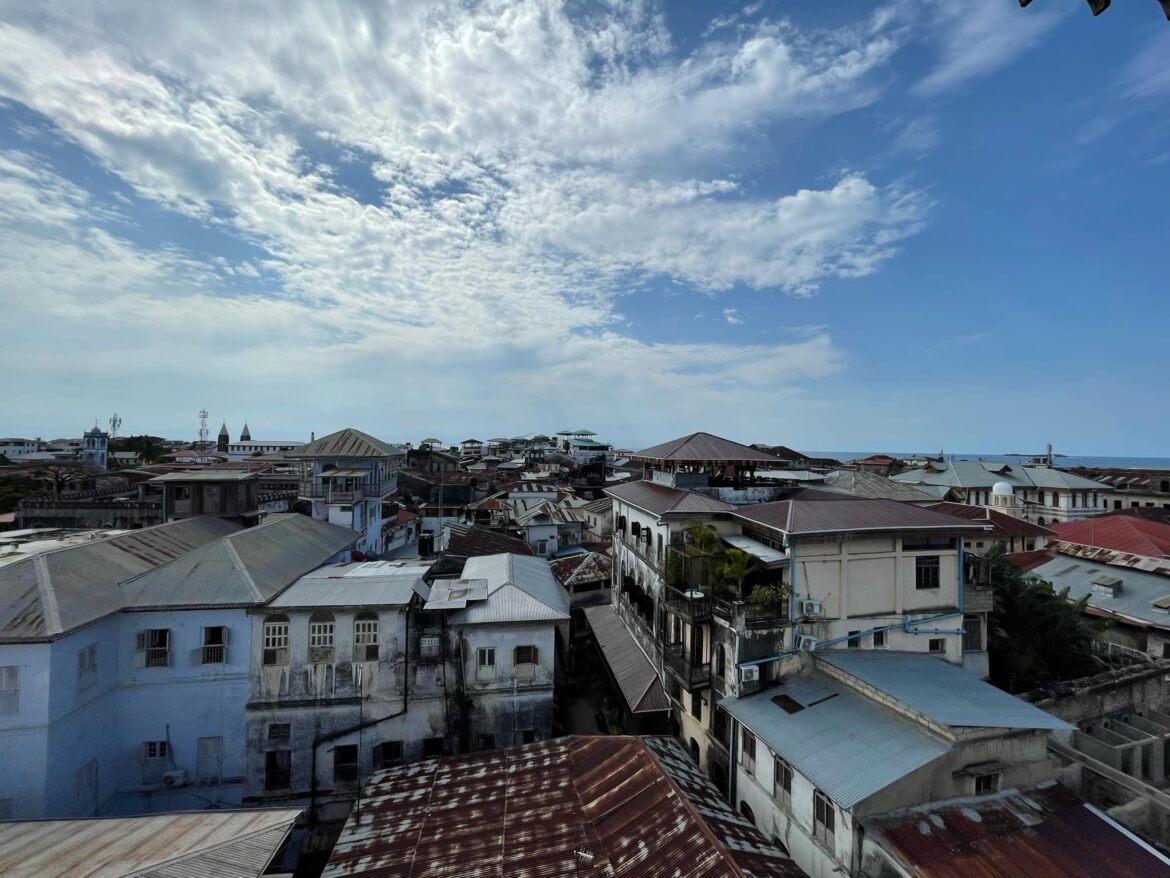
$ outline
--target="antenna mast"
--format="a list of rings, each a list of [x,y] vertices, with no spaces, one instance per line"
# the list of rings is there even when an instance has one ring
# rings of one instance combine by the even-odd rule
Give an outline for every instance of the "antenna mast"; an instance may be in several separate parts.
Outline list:
[[[110,439],[117,438],[117,434],[122,422],[122,420],[116,412],[109,418],[110,434]]]

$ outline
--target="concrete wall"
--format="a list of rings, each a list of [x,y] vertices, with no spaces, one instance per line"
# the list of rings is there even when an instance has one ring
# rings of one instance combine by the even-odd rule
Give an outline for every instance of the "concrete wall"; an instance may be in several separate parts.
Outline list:
[[[1160,708],[1170,703],[1170,665],[1141,666],[1110,672],[1059,685],[1050,693],[1039,691],[1022,696],[1042,709],[1074,724],[1081,724],[1089,720],[1115,713],[1128,712],[1148,707]]]

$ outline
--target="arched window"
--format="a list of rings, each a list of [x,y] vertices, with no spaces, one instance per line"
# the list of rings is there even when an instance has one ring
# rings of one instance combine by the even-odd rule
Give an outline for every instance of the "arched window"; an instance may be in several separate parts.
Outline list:
[[[287,616],[281,615],[273,615],[265,618],[263,625],[263,647],[262,664],[268,666],[289,664],[289,621]]]
[[[378,619],[375,613],[365,611],[356,615],[354,622],[354,651],[353,662],[377,662],[379,657],[378,624]]]
[[[740,813],[755,827],[755,819],[753,811],[746,801],[741,800],[739,807]]]
[[[334,618],[332,614],[326,611],[316,611],[310,616],[309,635],[309,659],[310,663],[332,662],[334,655]]]

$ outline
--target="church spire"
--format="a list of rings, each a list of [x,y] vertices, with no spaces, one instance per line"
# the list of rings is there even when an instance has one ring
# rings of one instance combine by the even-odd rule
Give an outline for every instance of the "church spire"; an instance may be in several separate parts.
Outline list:
[[[247,441],[251,441],[251,436],[249,428],[245,421],[240,437],[240,441],[243,442]]]

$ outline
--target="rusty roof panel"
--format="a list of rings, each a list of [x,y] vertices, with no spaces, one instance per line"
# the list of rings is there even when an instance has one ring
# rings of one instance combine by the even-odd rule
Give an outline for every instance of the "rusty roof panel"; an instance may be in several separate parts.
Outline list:
[[[661,463],[673,462],[682,463],[701,463],[754,465],[761,464],[780,464],[781,459],[765,451],[704,432],[698,432],[636,452],[631,456],[631,460],[638,462]]]
[[[1116,828],[1066,788],[1052,781],[1030,790],[922,807],[891,817],[865,821],[865,829],[883,848],[903,863],[911,873],[922,878],[967,878],[971,876],[1009,876],[1015,878],[1095,878],[1107,875],[1113,878],[1141,878],[1170,874],[1170,860]]]
[[[802,872],[721,802],[712,787],[701,811],[717,811],[747,837],[743,855],[752,868],[743,868],[664,767],[666,762],[686,761],[674,742],[649,744],[632,737],[571,737],[505,750],[434,760],[379,773],[364,787],[360,811],[351,815],[328,863],[323,877],[359,876],[393,878],[399,876],[553,878],[564,876],[678,876],[684,878],[799,876]]]

